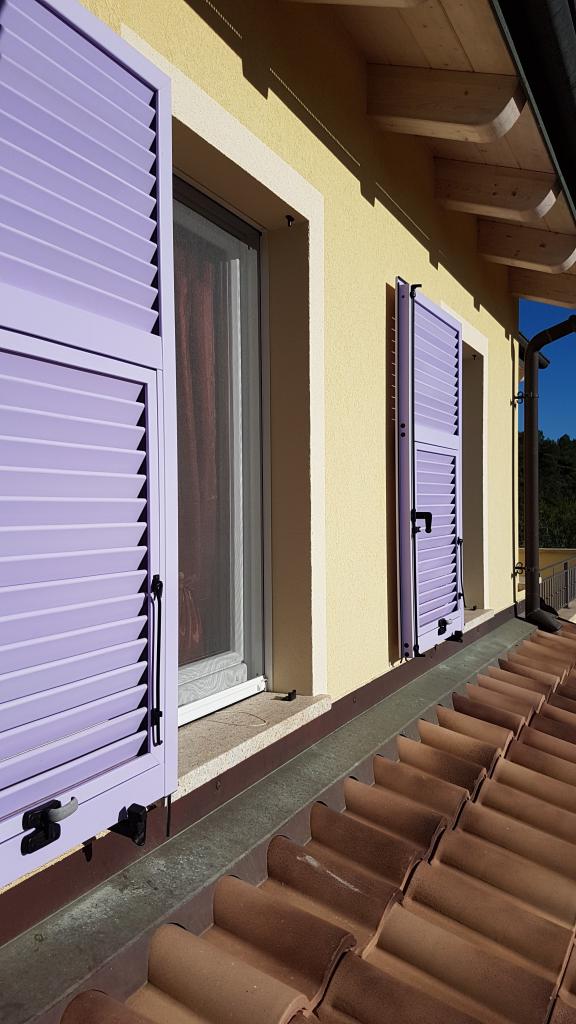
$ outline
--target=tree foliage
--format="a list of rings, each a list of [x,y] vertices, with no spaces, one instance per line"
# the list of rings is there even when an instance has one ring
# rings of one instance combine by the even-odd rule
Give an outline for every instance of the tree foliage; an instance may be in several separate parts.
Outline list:
[[[539,465],[540,487],[539,515],[540,519],[540,547],[576,548],[576,440],[564,435],[557,440],[547,438],[539,431]],[[521,546],[524,542],[524,468],[523,464],[524,434],[519,433],[519,532]]]

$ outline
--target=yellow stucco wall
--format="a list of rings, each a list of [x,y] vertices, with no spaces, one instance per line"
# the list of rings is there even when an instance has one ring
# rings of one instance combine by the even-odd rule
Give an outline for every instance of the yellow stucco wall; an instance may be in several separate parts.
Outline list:
[[[387,331],[391,287],[397,274],[422,284],[428,297],[448,305],[489,339],[489,514],[490,604],[496,611],[513,603],[511,569],[514,559],[512,508],[512,348],[510,337],[516,322],[515,306],[506,290],[506,271],[477,258],[475,220],[441,211],[433,199],[433,161],[425,145],[411,138],[380,134],[365,115],[365,66],[338,19],[337,10],[270,0],[86,0],[85,5],[120,34],[124,23],[207,92],[323,194],[325,209],[326,529],[327,650],[329,693],[337,698],[385,672],[391,663],[389,632],[396,613],[389,581],[393,576],[396,554],[387,532],[386,511],[393,507]]]

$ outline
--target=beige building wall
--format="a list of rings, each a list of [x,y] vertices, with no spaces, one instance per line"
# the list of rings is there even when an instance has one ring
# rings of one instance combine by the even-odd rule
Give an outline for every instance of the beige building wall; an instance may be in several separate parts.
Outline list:
[[[324,202],[325,523],[325,660],[328,692],[336,699],[389,670],[395,659],[395,586],[393,424],[393,287],[396,274],[419,284],[432,300],[445,304],[488,339],[488,513],[490,606],[497,611],[513,603],[512,566],[514,561],[511,399],[515,305],[507,291],[507,270],[482,262],[476,254],[475,220],[442,211],[434,201],[432,156],[420,140],[379,133],[366,116],[365,66],[339,21],[337,10],[274,0],[84,0],[85,5],[120,34],[134,34],[190,79],[320,193]],[[295,653],[293,686],[307,693],[312,688],[309,620],[276,601],[274,629],[275,655],[283,687],[288,685],[290,647]],[[279,532],[273,544],[276,595],[285,602],[290,589],[281,580],[292,564]],[[296,497],[307,510],[311,499],[299,463],[293,466]],[[198,177],[200,185],[222,195],[219,183]],[[289,471],[278,484],[283,501],[289,491]],[[310,416],[324,397],[311,389]],[[280,263],[285,255],[277,238],[270,248]],[[283,340],[276,352],[276,367],[282,355]],[[301,575],[297,586],[312,586]]]

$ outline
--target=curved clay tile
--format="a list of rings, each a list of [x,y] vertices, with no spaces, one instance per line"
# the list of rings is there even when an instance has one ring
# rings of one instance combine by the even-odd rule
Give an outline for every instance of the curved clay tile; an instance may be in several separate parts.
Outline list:
[[[182,928],[167,924],[156,931],[150,945],[148,984],[130,999],[130,1007],[157,1024],[288,1024],[294,1015],[308,1004],[307,998],[294,987],[284,984],[269,974],[256,970],[244,961],[230,956]]]
[[[435,778],[412,766],[377,755],[373,760],[373,765],[375,784],[387,790],[395,792],[416,802],[429,809],[449,818],[456,815],[468,794],[462,787]]]
[[[312,850],[327,848],[337,854],[355,861],[360,867],[376,872],[398,887],[403,885],[422,852],[421,846],[386,829],[385,825],[371,819],[367,821],[359,812],[357,816],[352,810],[339,814],[319,802],[311,807],[310,822],[312,841],[310,845]],[[372,793],[375,788],[348,780],[344,790],[348,792],[348,783],[361,788],[362,792]]]
[[[215,958],[224,953],[265,973],[271,978],[304,994],[311,1008],[318,1002],[340,956],[355,945],[355,937],[345,930],[297,907],[287,899],[279,898],[262,889],[258,889],[236,878],[228,876],[220,879],[214,890],[214,926],[204,934],[204,940],[217,950]]]
[[[150,1024],[146,1019],[123,1004],[98,991],[87,991],[79,995],[69,1004],[61,1020],[61,1024]]]
[[[439,993],[437,997],[429,995],[397,976],[394,970],[386,971],[380,970],[352,955],[347,955],[342,962],[317,1013],[321,1024],[382,1024],[387,1020],[398,1024],[477,1024],[478,1019],[456,1010],[443,1000]]]
[[[375,939],[385,908],[398,891],[397,887],[385,879],[381,873],[361,866],[354,858],[336,854],[315,842],[303,847],[282,836],[277,836],[271,841],[268,852],[268,878],[262,887],[351,932],[357,940],[357,950],[361,951]]]

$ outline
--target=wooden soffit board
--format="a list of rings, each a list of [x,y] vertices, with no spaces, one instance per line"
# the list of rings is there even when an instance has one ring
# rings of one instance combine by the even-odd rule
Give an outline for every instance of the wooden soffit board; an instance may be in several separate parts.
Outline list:
[[[376,119],[383,128],[401,133],[468,142],[490,142],[506,134],[518,119],[525,102],[524,95],[515,76],[476,74],[444,70],[411,68],[371,64],[368,68],[368,114]]]
[[[572,273],[564,274],[545,274],[534,271],[521,269],[512,269],[509,275],[510,291],[516,296],[554,305],[572,308],[576,308],[576,274]]]

